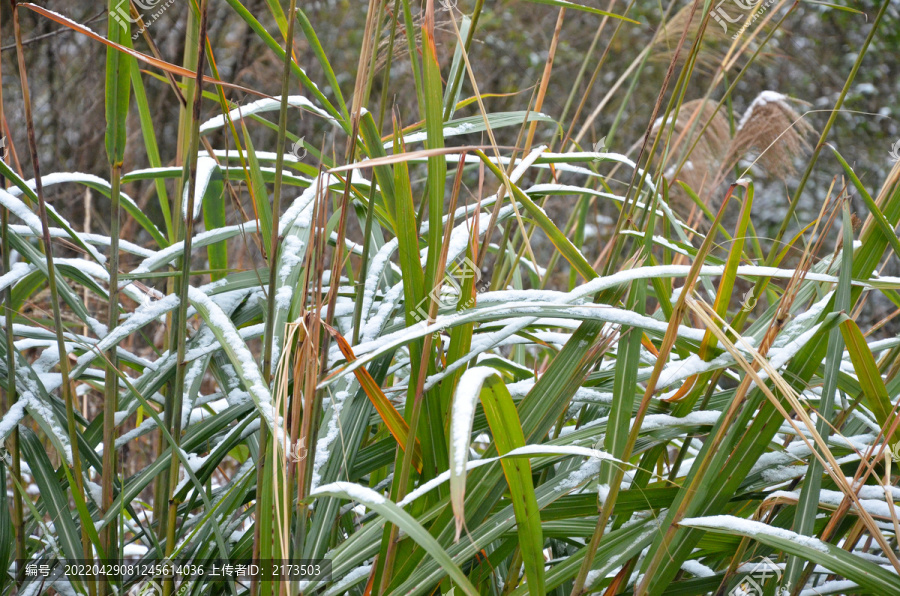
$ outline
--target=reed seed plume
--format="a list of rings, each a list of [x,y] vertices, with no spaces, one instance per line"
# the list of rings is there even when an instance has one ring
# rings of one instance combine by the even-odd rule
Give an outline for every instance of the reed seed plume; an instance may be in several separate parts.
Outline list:
[[[734,136],[730,131],[730,126],[721,109],[716,111],[716,103],[710,100],[694,100],[683,104],[675,123],[668,163],[675,164],[666,169],[665,177],[673,183],[677,164],[681,162],[683,152],[692,148],[676,178],[699,192],[715,192],[740,163],[751,162],[759,171],[774,178],[785,179],[796,173],[796,165],[810,148],[808,137],[814,127],[792,106],[789,97],[777,92],[765,90],[752,100],[736,125]],[[654,134],[662,124],[661,118],[654,128]],[[708,122],[705,131],[699,133]]]
[[[724,154],[728,151],[731,141],[729,124],[721,110],[716,110],[716,101],[699,99],[686,102],[681,105],[678,118],[672,128],[672,141],[669,147],[669,163],[678,163],[685,152],[691,151],[678,178],[695,188],[700,188],[704,180],[717,170]],[[662,117],[655,124],[652,134],[657,134],[662,124]]]
[[[692,2],[688,2],[658,29],[651,43],[653,49],[649,58],[654,62],[668,64],[671,60],[680,37],[692,13],[691,8]],[[701,44],[701,49],[697,57],[697,66],[707,73],[712,72],[721,61],[730,42],[728,35],[717,27],[707,26]],[[696,10],[689,24],[688,36],[686,40],[688,47],[695,41],[700,29],[704,16],[701,10]],[[681,65],[690,53],[685,51],[678,56]]]
[[[736,131],[723,160],[723,169],[729,169],[737,165],[738,161],[752,155],[758,156],[757,163],[772,176],[785,179],[796,171],[796,165],[810,147],[807,138],[814,129],[810,123],[798,113],[787,96],[773,91],[764,91],[755,98],[745,110],[736,127]]]

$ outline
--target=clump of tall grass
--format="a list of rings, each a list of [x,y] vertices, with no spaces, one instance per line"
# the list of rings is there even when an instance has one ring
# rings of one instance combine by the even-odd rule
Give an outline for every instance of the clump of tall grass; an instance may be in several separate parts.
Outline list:
[[[136,559],[143,561],[330,560],[331,581],[276,582],[159,577],[163,594],[585,594],[900,593],[898,493],[893,467],[900,442],[900,343],[872,335],[889,322],[867,323],[866,302],[877,293],[896,303],[900,280],[875,272],[900,252],[900,164],[880,183],[862,182],[837,149],[819,160],[835,117],[889,5],[883,1],[828,121],[817,130],[778,92],[759,93],[739,118],[728,100],[741,75],[724,86],[725,58],[703,54],[709,20],[694,2],[657,26],[666,42],[666,72],[654,106],[629,106],[628,80],[639,85],[650,51],[641,52],[619,83],[623,110],[647,125],[629,153],[576,150],[604,103],[583,122],[584,98],[570,123],[547,113],[546,94],[567,13],[585,11],[612,44],[622,27],[636,26],[628,14],[548,0],[528,9],[559,11],[542,79],[521,111],[495,113],[470,59],[484,2],[463,15],[455,3],[445,5],[450,44],[437,44],[435,2],[370,1],[352,96],[332,66],[303,4],[270,2],[256,14],[238,0],[225,2],[268,47],[284,72],[275,90],[250,90],[222,80],[208,35],[208,0],[190,4],[181,67],[161,58],[147,30],[136,50],[114,0],[105,37],[40,6],[20,2],[14,11],[17,55],[24,51],[18,16],[30,10],[108,48],[105,76],[107,178],[64,171],[41,175],[25,61],[18,60],[33,178],[0,161],[4,308],[1,369],[5,400],[0,432],[8,447],[0,471],[0,594],[107,594],[146,589],[148,577],[62,578],[43,583],[24,573],[26,561]],[[757,174],[783,180],[790,188],[789,221],[816,165],[836,176],[816,216],[792,236],[761,237],[753,228]],[[50,187],[86,189],[109,199],[107,234],[81,230],[45,201]],[[175,166],[163,165],[143,80],[164,80],[181,106]],[[329,132],[327,142],[312,143],[289,132],[299,110]],[[599,249],[587,241],[597,212],[618,216]],[[300,40],[312,51],[323,79],[314,82],[296,60]],[[135,170],[124,167],[124,146],[142,139],[147,163]],[[125,191],[140,185],[159,203],[157,219]],[[392,92],[414,95],[418,115],[390,109]],[[399,62],[413,73],[411,88],[394,89],[390,75]],[[742,57],[748,70],[784,19]],[[866,204],[865,224],[854,227],[849,195]],[[540,141],[560,125],[567,131],[558,151]],[[252,142],[264,127],[277,133],[274,147]],[[687,89],[709,83],[704,98],[687,100]],[[719,71],[711,78],[694,72],[698,63]],[[120,239],[122,221],[138,233]],[[579,98],[575,84],[564,112]]]

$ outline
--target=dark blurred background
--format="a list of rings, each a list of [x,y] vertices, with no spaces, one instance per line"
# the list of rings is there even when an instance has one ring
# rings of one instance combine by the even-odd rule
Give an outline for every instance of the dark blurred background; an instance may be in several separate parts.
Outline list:
[[[43,173],[78,171],[109,178],[104,148],[104,45],[25,9],[20,13]],[[743,76],[729,106],[738,118],[759,93],[770,89],[797,99],[797,111],[816,110],[805,117],[814,130],[808,139],[814,145],[869,30],[877,5],[870,0],[848,3],[858,14],[817,3],[800,3]],[[900,4],[891,4],[829,137],[874,196],[893,163],[889,152],[900,137],[900,63]],[[514,0],[486,2],[470,54],[481,92],[508,95],[485,100],[488,111],[526,110],[545,66],[558,8]],[[276,96],[280,91],[281,63],[224,0],[210,0],[209,34],[222,79]],[[644,135],[677,36],[656,44],[629,100],[620,89],[594,122],[584,140],[589,144],[604,136],[621,110],[621,120],[608,150],[635,155],[634,146]],[[299,3],[316,30],[350,104],[368,2],[362,0],[320,0]],[[638,0],[627,14],[642,24],[624,24],[618,32],[576,129],[655,35],[668,5]],[[602,17],[569,9],[565,19],[543,112],[558,119]],[[31,177],[9,3],[1,4],[3,96],[14,154],[26,177]],[[759,167],[751,172],[758,185],[753,220],[758,234],[770,237],[782,222],[797,176],[778,177]],[[174,165],[179,106],[170,87],[157,77],[144,76],[163,163]],[[184,0],[175,0],[148,29],[165,60],[181,64],[188,5]],[[387,100],[406,126],[420,119],[407,55],[400,51],[394,58]],[[800,203],[792,230],[816,217],[832,179],[843,174],[838,162],[825,150]],[[289,130],[342,156],[345,139],[321,119],[292,112]],[[41,4],[106,35],[106,2],[43,0]],[[711,76],[731,40],[713,37],[706,45],[684,100],[698,99],[706,92]],[[53,188],[47,197],[79,230],[86,219],[84,190],[68,185]],[[124,171],[148,167],[134,102]],[[446,12],[438,6],[439,52],[446,75],[455,44]],[[125,189],[158,222],[162,222],[151,183],[130,183]],[[330,97],[317,61],[299,30],[296,43],[302,66]],[[594,260],[616,214],[613,205],[600,205],[597,213],[596,244],[584,250]],[[574,100],[576,106],[588,79],[617,25],[613,20],[604,29]],[[266,0],[245,0],[244,6],[281,40]],[[91,231],[104,232],[107,225],[106,202],[102,197],[91,201]],[[251,129],[256,150],[275,151],[275,132],[255,125]],[[574,202],[569,199],[549,204],[548,210],[561,226]],[[628,3],[584,0],[588,4],[622,14]],[[550,142],[559,130],[542,124],[534,142]],[[498,130],[499,144],[515,144],[517,127]],[[369,109],[376,109],[381,87],[381,77],[376,77]],[[205,101],[203,120],[220,113],[217,103]],[[213,147],[225,147],[225,139],[218,133],[210,137]],[[458,0],[461,11],[470,13],[474,0]],[[231,101],[252,101],[231,90],[225,91]],[[457,112],[456,117],[478,114],[474,105]],[[453,142],[487,142],[476,134]],[[139,37],[134,47],[149,54],[146,41]],[[802,169],[808,154],[791,156]],[[894,307],[877,303],[877,311],[886,315]],[[855,210],[864,218],[864,205],[854,197]],[[673,5],[671,15],[688,4],[682,0]],[[397,47],[406,50],[401,26]],[[464,83],[462,98],[471,96],[472,88]],[[746,59],[727,75],[732,81]],[[145,242],[131,226],[132,241]],[[724,88],[721,84],[711,98],[718,101]],[[884,274],[897,274],[896,268],[889,265]],[[304,92],[293,84],[291,94]]]

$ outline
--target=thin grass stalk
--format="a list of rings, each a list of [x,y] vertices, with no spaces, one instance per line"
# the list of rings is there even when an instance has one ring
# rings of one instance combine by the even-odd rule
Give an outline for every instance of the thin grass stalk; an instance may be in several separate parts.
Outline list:
[[[359,285],[357,291],[357,297],[354,305],[352,342],[354,346],[359,343],[362,314],[363,297],[365,290],[365,281],[367,277],[370,248],[375,215],[376,185],[372,184],[370,188],[368,202],[365,228],[363,236],[363,245],[359,275]]]
[[[266,473],[266,466],[269,436],[268,425],[262,423],[260,427],[258,443],[258,453],[256,473],[256,481],[257,493],[254,505],[254,538],[252,556],[253,560],[259,560],[262,546],[261,542],[263,538],[262,525],[262,519],[266,514],[262,505],[259,492],[261,487],[265,485]],[[260,580],[258,576],[254,575],[251,580],[250,591],[251,596],[257,596],[259,593],[259,584]]]
[[[354,123],[358,123],[361,114],[361,110],[367,102],[367,92],[369,88],[370,66],[373,62],[380,26],[380,18],[382,14],[379,0],[369,0],[366,20],[357,71],[351,110],[351,117]],[[356,143],[356,137],[348,137],[344,156],[350,157],[352,145]]]
[[[7,384],[5,388],[4,408],[7,412],[18,400],[15,371],[16,367],[13,323],[15,312],[12,305],[12,287],[8,286],[3,293],[4,305],[4,320],[6,347]],[[26,557],[24,514],[21,491],[13,490],[13,525],[15,530],[16,558],[23,561]],[[18,425],[10,433],[10,447],[13,479],[15,483],[22,485],[20,440]],[[9,211],[5,207],[0,212],[0,219],[2,227],[2,253],[4,274],[11,271],[9,233]],[[18,566],[16,576],[16,584],[20,588],[25,579],[24,566]],[[2,99],[0,99],[0,112],[2,112]]]
[[[590,62],[602,34],[609,19],[608,15],[604,16],[600,23],[574,80],[572,86],[561,113],[559,121],[564,122],[568,117],[573,102],[587,70],[588,63]],[[572,118],[571,130],[583,107],[604,62],[605,58],[601,57],[583,94],[575,115]],[[606,10],[611,12],[617,0],[610,0]],[[564,151],[569,134],[567,133],[560,146],[560,150]],[[625,23],[620,19],[616,30],[613,34],[613,40],[618,31],[618,27]],[[608,53],[609,42],[603,54]],[[627,15],[630,5],[622,15]]]
[[[271,363],[273,350],[276,298],[275,290],[277,278],[279,258],[281,201],[284,160],[284,148],[287,124],[287,113],[290,73],[293,54],[294,27],[296,22],[296,0],[290,0],[284,55],[280,104],[276,161],[276,174],[274,186],[271,243],[269,250],[269,276],[267,302],[266,325],[264,337],[263,379],[269,384],[271,380]],[[269,485],[259,481],[265,473],[265,462],[258,470],[256,509],[256,523],[254,529],[254,554],[258,555],[263,549],[262,540],[270,541],[270,537],[262,535],[260,517],[271,512],[262,511],[260,506],[263,501],[260,496],[261,487]],[[262,463],[268,459],[267,434],[261,425],[259,458]],[[282,469],[281,465],[274,465],[278,460],[278,441],[273,439],[271,462],[273,471]],[[290,504],[286,498],[284,505],[285,524],[281,527],[288,532],[290,527]],[[282,490],[277,490],[277,478],[275,494],[280,496],[289,489],[285,484]],[[254,593],[258,592],[258,585],[255,580],[252,587]],[[286,480],[279,474],[279,479]],[[287,553],[285,544],[283,551]],[[275,505],[278,507],[278,497]]]
[[[61,388],[66,411],[68,438],[71,446],[72,466],[75,485],[71,493],[76,502],[85,503],[84,480],[78,443],[78,434],[74,412],[74,386],[69,376],[69,369],[59,297],[46,204],[44,197],[31,102],[17,4],[17,0],[12,0],[14,33],[28,139],[35,182],[35,192],[38,198],[38,214],[41,222],[43,251],[45,255],[48,274],[48,282],[61,375]],[[86,524],[81,524],[81,534],[83,555],[86,560],[93,560],[93,551]],[[92,580],[87,582],[91,596],[96,595],[96,586]],[[14,346],[10,344],[9,349],[14,351]],[[64,459],[66,454],[59,454]]]
[[[850,90],[856,75],[867,53],[869,46],[874,38],[880,23],[891,0],[884,0],[881,4],[880,8],[869,32],[860,50],[830,115],[823,129],[812,155],[795,191],[783,220],[772,242],[772,248],[766,260],[766,265],[770,265],[778,253],[780,242],[789,225],[807,183],[817,162],[819,155],[824,147],[828,135],[840,111],[846,96]]]
[[[701,266],[712,247],[716,228],[714,224],[698,253],[684,284],[673,314],[669,319],[669,325],[655,365],[633,423],[620,460],[626,462],[630,461],[647,408],[656,389],[656,385],[673,347],[678,326],[687,310],[686,301],[699,275]],[[614,508],[625,471],[624,465],[617,467],[609,485],[609,493],[603,502],[597,524],[570,595],[579,596],[584,592],[585,581],[593,563],[593,559]],[[732,185],[722,202],[715,223],[721,221],[736,185]]]
[[[497,260],[495,262],[495,271],[490,284],[490,289],[494,290],[506,286],[502,283],[507,265],[511,271],[513,265],[507,257],[507,249],[512,231],[513,223],[508,223],[505,227],[499,247]],[[476,263],[479,270],[483,264],[483,259],[487,256],[491,238],[496,225],[502,203],[508,186],[504,184],[498,190],[497,200],[491,213],[491,218],[486,229],[482,245]],[[506,171],[506,177],[510,176],[515,168],[515,161],[516,151],[513,151],[509,164]],[[515,146],[519,146],[526,128],[523,123],[519,130],[516,141]],[[479,172],[483,176],[484,166],[482,162]],[[529,109],[534,96],[529,102]],[[529,243],[522,246],[530,247]]]
[[[728,85],[722,97],[713,109],[709,118],[696,135],[692,144],[684,152],[672,177],[673,181],[679,174],[695,148],[703,138],[706,131],[712,123],[717,113],[726,103],[730,105],[733,91],[742,78],[749,70],[748,66],[754,62],[767,44],[799,4],[799,0],[795,1],[774,27],[768,33],[750,57],[747,65],[739,70],[732,82],[728,84],[726,67],[721,67],[719,72],[703,98],[708,99],[720,79]],[[682,136],[693,134],[692,130],[684,130]],[[698,104],[695,113],[699,114],[703,104]],[[659,169],[665,169],[664,161]],[[675,143],[681,142],[680,137]]]
[[[665,132],[666,126],[660,126],[653,146],[648,156],[648,167],[659,143],[665,137],[662,154],[662,163],[665,163],[669,153],[675,129],[690,79],[698,57],[707,21],[706,18],[703,23],[675,87],[672,97],[663,118],[663,122],[669,123],[667,133]],[[657,188],[661,188],[667,193],[667,188],[664,182],[664,166],[659,166],[655,182]],[[638,224],[638,228],[642,228],[647,217],[651,217],[652,210],[646,207],[642,212]],[[700,280],[711,294],[716,294],[710,280],[705,277]],[[645,227],[645,239],[652,237],[654,227]],[[633,217],[633,212],[636,207],[636,200],[631,209],[630,218]],[[752,198],[752,186],[748,193],[748,203]],[[668,203],[668,195],[663,198]],[[647,246],[648,254],[650,246],[649,241]],[[640,184],[644,182],[642,177]],[[661,300],[661,306],[665,301]]]
[[[579,248],[584,245],[584,225],[586,221],[586,215],[593,201],[583,196],[578,199],[563,229],[567,234],[573,233],[573,244]],[[546,289],[560,256],[558,252],[554,252],[550,258],[540,285],[540,289]],[[570,270],[570,279],[569,290],[574,289],[577,278],[577,274],[574,270]],[[530,227],[533,231],[534,226]]]
[[[173,89],[177,89],[176,96],[179,100],[179,118],[176,145],[175,166],[185,167],[185,155],[189,153],[190,133],[192,126],[191,120],[192,112],[189,107],[187,98],[193,97],[194,78],[183,77],[181,86],[173,84],[175,80],[170,80]],[[168,535],[169,512],[168,501],[171,491],[168,474],[159,474],[156,479],[156,485],[154,489],[154,516],[160,541]],[[188,69],[200,71],[196,68],[199,50],[194,40],[198,39],[199,23],[193,10],[188,10],[184,48],[183,66]],[[171,199],[172,228],[173,236],[170,240],[176,242],[183,238],[185,225],[182,205],[184,176],[175,180],[175,191]],[[165,337],[163,349],[170,350],[178,345],[179,337],[185,330],[178,318],[178,312],[169,312],[166,317],[166,325],[169,332]],[[182,398],[175,393],[175,383],[169,383],[166,390],[163,417],[168,431],[174,435],[174,421],[175,403]],[[179,290],[175,276],[167,280],[166,294],[172,294]],[[165,450],[161,428],[158,437],[158,456]],[[145,29],[145,38],[150,36]]]
[[[108,264],[109,279],[107,328],[112,332],[118,324],[119,314],[119,275],[120,196],[122,168],[127,133],[126,122],[131,90],[130,75],[131,58],[115,49],[108,47],[106,51],[106,77],[105,100],[107,126],[105,144],[110,171],[111,188],[110,195],[110,252]],[[103,439],[104,449],[101,482],[101,506],[105,515],[113,506],[117,461],[115,445],[116,431],[116,413],[118,409],[118,356],[114,346],[107,352],[104,386]],[[109,558],[118,553],[117,525],[113,523],[106,526],[101,537],[103,548]],[[129,43],[130,26],[120,27],[111,16],[108,21],[109,41]],[[101,582],[100,593],[104,596],[109,593],[111,586],[109,582]],[[110,14],[115,10],[115,0],[110,0]]]
[[[364,92],[359,105],[363,106],[368,104],[371,93],[372,86],[376,73],[376,65],[378,57],[378,47],[381,36],[382,24],[384,20],[385,9],[389,0],[380,0],[378,4],[378,12],[374,22],[375,26],[371,47],[371,52],[368,57],[369,61],[368,66],[366,71]],[[353,138],[354,144],[357,138],[354,134]],[[395,12],[393,21],[396,22],[396,14]]]
[[[353,172],[351,168],[347,173],[340,205],[340,217],[337,229],[337,236],[332,257],[332,266],[329,290],[326,298],[327,310],[325,324],[330,327],[333,322],[337,299],[337,295],[340,284],[340,274],[343,263],[343,251],[345,244],[347,219],[350,208],[350,195]],[[327,332],[322,338],[322,344],[321,353],[328,355],[331,337]],[[352,164],[356,159],[357,144],[355,142],[350,145],[350,151],[347,162]],[[359,118],[353,121],[353,131],[352,138],[357,139],[359,132]],[[365,278],[360,278],[361,285],[365,283]],[[320,373],[324,377],[326,366]],[[372,218],[368,217],[367,225]]]
[[[290,73],[293,50],[293,39],[296,10],[296,0],[290,0],[289,13],[282,78],[281,99],[279,114],[278,136],[276,158],[272,221],[273,228],[269,253],[269,275],[266,324],[264,338],[263,377],[266,382],[270,382],[275,320],[275,290],[277,278],[280,235],[280,219],[282,186],[284,162],[284,148],[287,124],[287,114]]]
[[[644,136],[638,156],[635,160],[635,166],[628,189],[625,195],[625,201],[617,223],[612,243],[613,247],[609,253],[603,274],[608,276],[613,271],[617,255],[625,240],[621,232],[626,221],[626,214],[631,217],[636,206],[646,177],[639,174],[644,155],[646,155],[648,165],[661,139],[661,131],[656,136],[652,147],[647,152],[647,146],[656,119],[670,80],[688,35],[690,24],[701,0],[695,0],[691,6],[691,12],[665,75],[664,81],[659,93]],[[708,13],[704,18],[701,28],[694,43],[692,54],[698,50],[709,17]],[[688,64],[686,63],[679,76],[676,90],[687,80]],[[677,93],[673,93],[666,111],[665,122],[671,109]],[[653,208],[652,201],[647,201],[647,209]]]
[[[477,0],[471,16],[471,21],[467,35],[464,44],[464,49],[468,52],[471,48],[478,22],[484,6],[484,0]],[[449,90],[448,97],[454,98],[458,92],[463,78],[463,70],[459,69],[454,78],[448,85]],[[449,120],[453,111],[453,105],[446,105],[443,115],[443,122]],[[451,18],[453,17],[451,10]]]
[[[575,136],[573,141],[576,145],[580,143],[582,139],[589,131],[593,123],[606,106],[614,97],[619,88],[624,82],[638,67],[642,68],[650,54],[652,47],[648,45],[642,51],[609,89],[606,94],[588,116]],[[669,6],[674,5],[674,0]],[[571,133],[566,136],[571,138]]]
[[[7,375],[7,384],[5,388],[5,402],[6,412],[18,401],[15,373],[15,353],[13,327],[15,312],[13,307],[12,286],[8,286],[3,293],[5,333],[7,349],[6,357]],[[15,542],[16,558],[23,561],[26,557],[26,538],[24,528],[24,512],[21,492],[13,490],[13,525],[15,533]],[[0,210],[0,242],[2,242],[2,258],[4,274],[11,270],[9,231],[9,211],[5,207]],[[10,433],[10,450],[12,461],[12,475],[15,483],[22,484],[20,439],[18,425]],[[2,85],[0,85],[0,134],[8,140],[9,134],[6,124]],[[24,566],[18,566],[16,576],[16,585],[20,588],[25,579]],[[9,183],[5,176],[0,176],[0,185],[8,189]],[[4,147],[0,159],[6,162],[9,149]],[[2,63],[0,63],[0,81],[2,81]],[[0,16],[0,25],[2,25],[2,16]]]
[[[317,347],[322,336],[322,323],[320,315],[323,306],[322,299],[322,287],[326,252],[328,243],[326,231],[327,217],[328,189],[323,185],[318,187],[317,192],[322,192],[314,214],[315,228],[313,243],[306,256],[314,261],[316,270],[315,289],[311,313],[305,317],[305,350],[304,356],[302,415],[298,440],[304,457],[298,462],[297,477],[297,490],[298,508],[295,547],[297,553],[303,553],[309,509],[306,499],[310,489],[312,468],[314,461],[319,414],[322,392],[316,389],[322,373],[320,356],[326,352],[317,352]],[[308,277],[311,264],[306,267]],[[323,337],[321,345],[326,345]]]
[[[320,319],[316,317],[307,317],[304,326],[305,338],[300,355],[305,366],[300,380],[295,378],[295,383],[303,383],[302,398],[302,418],[300,422],[298,442],[301,446],[304,457],[297,465],[297,482],[298,512],[295,544],[297,554],[301,553],[305,543],[307,522],[309,515],[309,509],[305,500],[309,492],[311,466],[314,461],[314,446],[316,425],[314,417],[318,409],[316,403],[319,393],[316,389],[316,384],[321,373],[317,364],[319,360],[316,348],[316,340],[320,333]],[[295,407],[300,409],[301,403],[296,403]]]
[[[103,436],[104,451],[103,456],[103,467],[101,481],[101,500],[104,513],[113,507],[113,483],[116,473],[117,462],[115,444],[116,427],[115,422],[118,405],[118,379],[116,373],[119,364],[115,345],[107,354],[107,366],[104,385]],[[118,324],[118,268],[119,244],[118,240],[120,216],[119,209],[121,169],[121,162],[112,165],[111,172],[112,180],[110,225],[109,289],[108,315],[108,327],[111,332]],[[117,539],[116,524],[108,524],[104,530],[102,537],[104,548],[110,558],[117,549]],[[101,594],[107,594],[110,587],[108,582],[101,582]]]
[[[536,95],[533,111],[539,114],[541,113],[552,73],[552,69],[566,12],[565,8],[561,8],[558,14],[542,76]],[[537,224],[531,222],[528,231],[521,235],[517,234],[513,239],[513,247],[521,240],[521,246],[516,255],[515,259],[510,263],[507,281],[500,287],[506,287],[514,274],[517,265],[523,254],[524,250],[528,248],[529,252],[533,257],[533,251],[530,246],[530,240]],[[538,121],[532,121],[528,126],[523,155],[528,154],[531,149]],[[609,17],[604,17],[603,23]],[[543,279],[540,284],[543,285]]]
[[[367,277],[371,239],[375,215],[376,184],[371,184],[369,192],[365,227],[363,237],[363,243],[356,300],[354,305],[352,342],[355,346],[359,340],[362,313],[363,297],[365,290],[365,281]],[[389,41],[386,62],[382,75],[382,91],[379,106],[379,114],[376,131],[381,134],[387,103],[387,97],[398,19],[398,12],[400,5],[400,0],[395,0]],[[353,134],[355,138],[359,131]]]
[[[498,163],[500,163],[499,149],[489,122],[487,115],[467,51],[463,49],[461,53],[473,88],[480,112],[484,121],[494,155]],[[510,200],[520,230],[524,232],[526,228],[517,205],[508,175],[501,175],[502,187],[511,198]],[[487,252],[487,248],[493,229],[493,225],[489,224],[481,251],[479,251],[479,259],[483,259]],[[450,19],[457,40],[461,41],[462,37],[455,19]],[[529,249],[529,257],[533,262],[537,262],[530,245],[527,245]],[[497,209],[499,207],[502,197],[502,193],[497,202]],[[510,169],[514,165],[510,163]]]
[[[376,127],[379,135],[383,129],[383,123],[388,101],[388,93],[390,86],[390,76],[396,39],[396,33],[399,20],[400,0],[394,0],[389,37],[386,56],[382,74],[382,89],[379,104],[379,114]]]
[[[498,259],[497,264],[500,274],[495,276],[491,284],[491,289],[506,288],[511,284],[514,277],[517,273],[517,268],[526,250],[531,251],[531,240],[538,224],[532,220],[529,224],[524,241],[522,239],[521,230],[516,230],[515,236],[512,237],[511,246],[519,245],[519,247],[513,259],[508,258],[506,247],[513,229],[510,223],[505,227],[501,248],[498,252]],[[550,279],[550,275],[560,254],[559,252],[554,252],[542,277],[539,268],[535,267],[539,287],[544,288]],[[563,229],[569,230],[577,212],[576,207]],[[501,201],[497,200],[492,216],[492,225],[494,222],[493,218],[499,211]],[[519,146],[525,127],[524,122],[515,145]],[[548,196],[543,196],[538,204],[542,210],[548,199]],[[510,159],[507,176],[511,174],[514,164],[514,160]],[[544,172],[541,170],[536,177],[536,184],[541,179]],[[489,235],[485,235],[484,245],[486,249],[489,242]],[[570,273],[575,280],[577,274],[575,270],[571,268]],[[536,261],[531,261],[536,265]]]
[[[415,32],[416,30],[412,15],[410,4],[410,0],[402,0],[405,30],[408,47],[408,53],[411,65],[411,69],[413,74],[417,100],[417,105],[421,106],[425,106],[424,86],[418,58],[419,54],[417,46]]]
[[[816,431],[825,439],[829,437],[837,386],[838,372],[844,346],[840,330],[836,328],[829,332],[828,349],[825,365],[826,375],[820,404],[817,414],[818,418]],[[818,507],[822,478],[823,467],[817,458],[810,462],[800,495],[794,529],[798,534],[809,535],[814,533],[813,527]],[[850,270],[853,250],[852,229],[847,201],[842,203],[843,221],[843,249],[840,274],[842,281],[839,285],[835,299],[835,310],[847,311],[850,307]],[[785,568],[785,578],[787,585],[796,584],[803,570],[803,561],[796,557],[790,557]]]
[[[424,385],[430,362],[428,356],[432,351],[434,334],[428,334],[425,339],[416,382],[413,406],[409,426],[408,443],[410,447],[404,450],[400,472],[400,479],[394,501],[402,500],[407,494],[411,474],[414,449],[410,446],[415,445],[418,434],[422,413],[424,397]],[[430,295],[438,294],[442,285],[454,220],[448,216],[443,232],[444,241],[441,246],[441,250],[437,264],[435,289]],[[398,528],[393,525],[382,577],[381,593],[385,592],[391,577],[390,571],[396,553]],[[459,166],[455,180],[448,213],[454,213],[457,204],[463,171]],[[427,323],[432,324],[437,314],[438,306],[437,300],[430,300]]]
[[[298,445],[299,435],[301,427],[302,405],[302,397],[300,384],[297,380],[303,377],[304,353],[306,345],[303,341],[304,337],[299,333],[298,329],[306,333],[304,322],[290,323],[290,332],[286,333],[285,346],[293,345],[296,341],[297,346],[294,354],[293,371],[293,393],[286,398],[289,402],[289,419],[286,415],[285,419],[290,421],[288,442],[290,446],[291,453],[294,453],[295,445]],[[288,468],[286,485],[290,491],[294,486],[299,469],[299,462],[295,461],[285,466]],[[292,546],[285,552],[300,555],[299,548],[294,548],[293,544],[299,543],[299,532],[291,537]],[[302,504],[298,501],[296,510],[300,511]],[[284,354],[282,358],[288,358]]]
[[[173,239],[175,235],[170,207],[170,201],[165,179],[157,179],[154,183],[157,191],[158,201],[165,225],[165,229],[169,239]],[[148,160],[151,167],[161,167],[162,165],[155,133],[151,126],[146,129],[142,128]],[[143,16],[137,11],[135,6],[131,2],[131,11],[132,17],[137,19],[135,23],[138,27],[153,56],[160,60],[163,58],[143,21]],[[132,74],[133,82],[139,110],[143,110],[146,105],[149,120],[149,107],[146,103],[146,94],[143,88],[140,69],[134,68]],[[185,100],[172,74],[166,71],[164,74],[175,91],[180,103],[184,104]],[[139,99],[143,94],[144,102]]]
[[[285,426],[281,428],[282,435],[281,442],[273,441],[272,460],[276,463],[272,471],[272,484],[275,494],[274,505],[276,524],[276,540],[279,558],[286,558],[290,552],[291,530],[291,493],[292,471],[286,455],[291,452],[290,439],[292,432],[288,426],[290,419],[290,397],[288,391],[291,368],[289,346],[293,343],[296,332],[296,325],[286,330],[284,343],[285,347],[280,356],[273,379],[274,397],[273,412],[280,412]],[[288,587],[284,581],[279,583],[280,594],[285,595]]]
[[[194,210],[199,146],[199,124],[202,95],[203,72],[205,68],[205,54],[203,50],[207,33],[207,0],[201,0],[196,75],[193,88],[191,121],[192,126],[186,166],[186,175],[183,179],[188,185],[186,210],[183,216],[185,220],[184,231],[184,248],[181,259],[181,276],[179,280],[179,302],[175,330],[180,330],[177,335],[176,364],[172,420],[174,448],[180,446],[181,423],[185,376],[187,367],[184,360],[186,350],[188,294],[190,283],[191,255],[194,221],[193,214]],[[173,457],[169,471],[168,494],[168,509],[166,535],[166,557],[170,557],[175,547],[176,535],[177,503],[174,498],[174,491],[179,475],[179,460]],[[166,578],[163,588],[163,596],[169,596],[173,588],[173,578]]]
[[[565,8],[560,8],[551,41],[534,107],[534,112],[541,113],[543,105],[550,79],[558,45],[561,30],[564,22],[566,10]],[[530,151],[537,125],[537,121],[532,121],[528,129],[525,145],[522,154],[526,154]]]

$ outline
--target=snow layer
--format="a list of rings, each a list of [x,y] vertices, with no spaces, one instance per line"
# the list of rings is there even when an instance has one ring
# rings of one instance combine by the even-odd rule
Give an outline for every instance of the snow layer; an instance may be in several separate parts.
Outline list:
[[[732,531],[751,538],[760,535],[766,535],[788,540],[807,547],[823,552],[828,552],[827,546],[818,539],[798,534],[789,530],[771,526],[761,522],[746,519],[727,515],[692,518],[684,518],[679,525],[701,528],[706,528]]]

